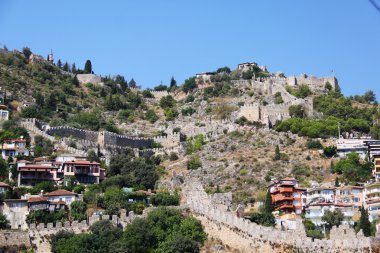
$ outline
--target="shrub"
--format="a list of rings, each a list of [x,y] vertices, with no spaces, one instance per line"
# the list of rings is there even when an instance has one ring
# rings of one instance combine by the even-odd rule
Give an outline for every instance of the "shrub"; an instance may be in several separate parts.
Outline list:
[[[309,139],[306,143],[306,147],[309,149],[323,149],[323,147],[319,140],[313,140]]]
[[[171,195],[167,192],[160,192],[162,193],[158,193],[150,198],[150,203],[154,206],[175,206],[179,205],[179,194]]]
[[[182,115],[185,116],[190,116],[196,112],[196,110],[191,107],[186,107],[188,108],[183,108],[181,111]]]
[[[173,152],[171,152],[169,156],[169,160],[172,161],[178,160],[178,157],[177,153]]]
[[[153,109],[151,109],[147,111],[145,115],[146,120],[147,120],[151,123],[153,123],[157,121],[158,119],[158,117]]]
[[[198,169],[198,168],[202,167],[202,163],[199,157],[195,156],[191,157],[187,162],[187,169],[190,170]]]

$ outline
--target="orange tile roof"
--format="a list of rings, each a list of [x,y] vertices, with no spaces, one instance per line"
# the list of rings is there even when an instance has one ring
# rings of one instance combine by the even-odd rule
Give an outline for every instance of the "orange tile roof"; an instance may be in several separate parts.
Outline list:
[[[0,182],[0,187],[9,187],[9,185],[3,182]]]
[[[292,180],[292,181],[297,179],[290,177],[286,177],[280,180]]]
[[[43,171],[48,170],[54,170],[58,169],[57,167],[49,165],[42,165],[30,164],[32,165],[27,165],[19,167],[18,170],[21,171],[34,171],[39,170]]]
[[[43,196],[64,196],[77,195],[76,193],[61,189],[62,190],[58,190],[48,193],[47,193]]]
[[[99,165],[99,163],[95,162],[86,161],[82,160],[79,160],[75,161],[69,161],[63,162],[67,164],[71,164],[86,165]]]
[[[48,200],[48,198],[46,197],[31,197],[28,199],[28,203],[41,202],[47,202]]]

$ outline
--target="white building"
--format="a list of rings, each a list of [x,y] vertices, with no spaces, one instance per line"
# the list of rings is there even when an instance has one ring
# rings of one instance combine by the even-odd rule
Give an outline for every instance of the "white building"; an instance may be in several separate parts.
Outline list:
[[[28,226],[26,222],[26,218],[29,213],[28,206],[28,200],[26,199],[5,199],[4,202],[3,214],[5,215],[7,219],[10,223],[11,229],[18,229],[25,230],[29,227]]]
[[[76,193],[65,190],[57,190],[43,195],[48,198],[48,201],[53,202],[60,202],[64,201],[67,206],[70,206],[73,201],[79,200],[79,197]]]

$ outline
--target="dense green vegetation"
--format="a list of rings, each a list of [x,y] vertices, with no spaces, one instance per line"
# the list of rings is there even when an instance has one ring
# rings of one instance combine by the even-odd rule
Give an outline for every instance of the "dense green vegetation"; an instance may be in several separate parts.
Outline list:
[[[152,252],[183,253],[198,253],[200,247],[205,241],[207,236],[202,229],[201,223],[195,219],[191,217],[186,218],[181,215],[180,211],[166,208],[160,208],[149,212],[147,219],[137,219],[127,226],[124,232],[119,227],[114,227],[110,221],[100,221],[91,226],[91,233],[76,235],[66,232],[60,232],[51,237],[52,252],[57,253],[78,253],[91,252],[95,253],[100,252],[105,253],[110,252],[114,253],[123,252],[139,253]]]
[[[361,161],[357,153],[350,153],[345,160],[344,158],[338,162],[332,167],[332,171],[340,175],[342,175],[343,179],[346,183],[352,184],[354,185],[359,182],[365,182],[371,177],[371,173],[373,168],[373,163],[370,161]]]
[[[336,91],[330,91],[329,94],[318,96],[314,98],[314,109],[323,113],[324,117],[318,120],[310,120],[304,119],[304,109],[300,106],[292,106],[288,109],[292,118],[279,123],[276,127],[276,131],[290,131],[301,136],[306,136],[312,138],[320,137],[323,138],[338,136],[338,124],[340,124],[341,132],[352,132],[371,133],[372,137],[376,138],[380,137],[380,129],[379,125],[372,125],[372,122],[380,117],[380,112],[375,101],[375,96],[373,92],[366,93],[364,102],[372,105],[358,106],[353,105],[354,99],[344,97],[338,88]]]

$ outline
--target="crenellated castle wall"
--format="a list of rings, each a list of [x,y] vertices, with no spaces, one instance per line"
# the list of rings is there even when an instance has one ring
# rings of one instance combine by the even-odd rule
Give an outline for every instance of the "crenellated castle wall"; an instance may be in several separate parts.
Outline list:
[[[330,233],[330,239],[314,240],[307,237],[301,221],[298,221],[296,230],[287,231],[283,231],[270,227],[264,227],[251,222],[245,219],[237,217],[236,213],[220,210],[212,202],[212,198],[205,193],[201,184],[195,181],[188,181],[182,191],[189,207],[196,218],[200,219],[210,237],[218,238],[224,243],[243,252],[269,252],[316,252],[320,253],[341,252],[379,252],[379,240],[375,238],[366,237],[360,232],[356,234],[354,230],[347,225],[343,225],[333,228]]]

